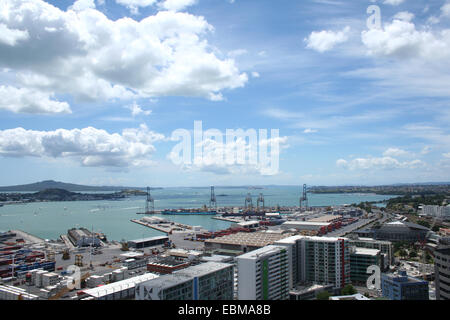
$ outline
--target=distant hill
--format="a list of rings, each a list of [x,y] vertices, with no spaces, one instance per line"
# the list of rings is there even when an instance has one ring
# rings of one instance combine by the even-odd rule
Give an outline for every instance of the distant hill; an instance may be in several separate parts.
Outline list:
[[[48,181],[43,181],[25,185],[7,186],[0,187],[0,192],[5,192],[9,191],[14,192],[36,192],[45,190],[50,189],[61,189],[66,190],[71,192],[90,191],[120,191],[126,189],[133,189],[144,190],[145,188],[128,187],[116,186],[90,186],[59,182],[51,180],[46,180]]]

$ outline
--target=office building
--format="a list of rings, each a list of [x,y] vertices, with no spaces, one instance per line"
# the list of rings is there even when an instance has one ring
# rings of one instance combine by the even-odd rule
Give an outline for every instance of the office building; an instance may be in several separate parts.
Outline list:
[[[368,278],[370,274],[367,273],[367,269],[371,266],[374,265],[378,266],[381,271],[383,264],[383,257],[379,249],[373,249],[353,247],[352,246],[350,256],[351,278],[352,284],[356,284],[365,286]]]
[[[287,249],[282,246],[269,245],[265,247],[252,251],[237,257],[238,279],[238,300],[287,300],[289,296],[290,271],[289,264],[290,257]]]
[[[354,246],[359,248],[376,249],[380,250],[381,254],[384,255],[384,266],[382,269],[384,272],[389,266],[394,264],[394,258],[392,246],[392,242],[389,241],[377,240],[370,238],[357,237],[349,239],[349,245]]]
[[[211,262],[201,264],[176,271],[171,274],[163,275],[157,278],[140,284],[136,289],[136,300],[233,300],[234,278],[234,266],[230,264]]]
[[[408,276],[405,270],[398,273],[390,274],[382,274],[381,281],[381,287],[383,296],[391,300],[429,300],[429,289],[428,282],[423,280]]]

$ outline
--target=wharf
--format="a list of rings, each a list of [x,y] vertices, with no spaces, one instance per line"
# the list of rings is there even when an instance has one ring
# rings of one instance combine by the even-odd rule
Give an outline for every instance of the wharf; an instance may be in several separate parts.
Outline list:
[[[35,236],[29,233],[25,232],[21,230],[11,230],[11,232],[15,233],[18,237],[22,237],[26,242],[33,243],[45,243],[45,240]]]
[[[184,233],[193,231],[191,226],[179,223],[173,222],[154,224],[143,222],[145,221],[134,219],[133,219],[129,221],[139,224],[153,229],[167,234],[168,235],[174,232]]]
[[[212,217],[212,219],[220,220],[229,222],[238,223],[244,221],[244,220],[239,217],[228,217],[214,216],[216,217]]]

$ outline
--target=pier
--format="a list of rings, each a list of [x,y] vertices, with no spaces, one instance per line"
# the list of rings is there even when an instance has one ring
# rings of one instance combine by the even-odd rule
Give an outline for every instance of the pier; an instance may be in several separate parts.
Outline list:
[[[131,222],[136,223],[141,225],[167,234],[168,235],[174,233],[172,232],[183,233],[187,233],[192,232],[194,231],[192,226],[174,222],[158,223],[149,223],[141,220],[133,219],[132,218]]]

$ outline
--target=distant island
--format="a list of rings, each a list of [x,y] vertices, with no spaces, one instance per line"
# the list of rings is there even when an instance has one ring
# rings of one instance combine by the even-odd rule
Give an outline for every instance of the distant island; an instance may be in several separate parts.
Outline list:
[[[119,192],[125,190],[130,190],[135,191],[135,193],[141,192],[145,190],[145,188],[135,187],[113,186],[91,186],[74,184],[54,181],[52,180],[43,181],[24,185],[6,186],[0,187],[0,192],[36,192],[51,189],[60,189],[72,192],[113,192]],[[161,189],[163,188],[151,188],[152,190]]]
[[[39,202],[44,201],[84,201],[107,200],[117,200],[125,198],[129,195],[125,192],[105,193],[106,194],[96,193],[80,193],[72,192],[62,189],[47,189],[33,193],[0,193],[0,202],[9,203]]]

